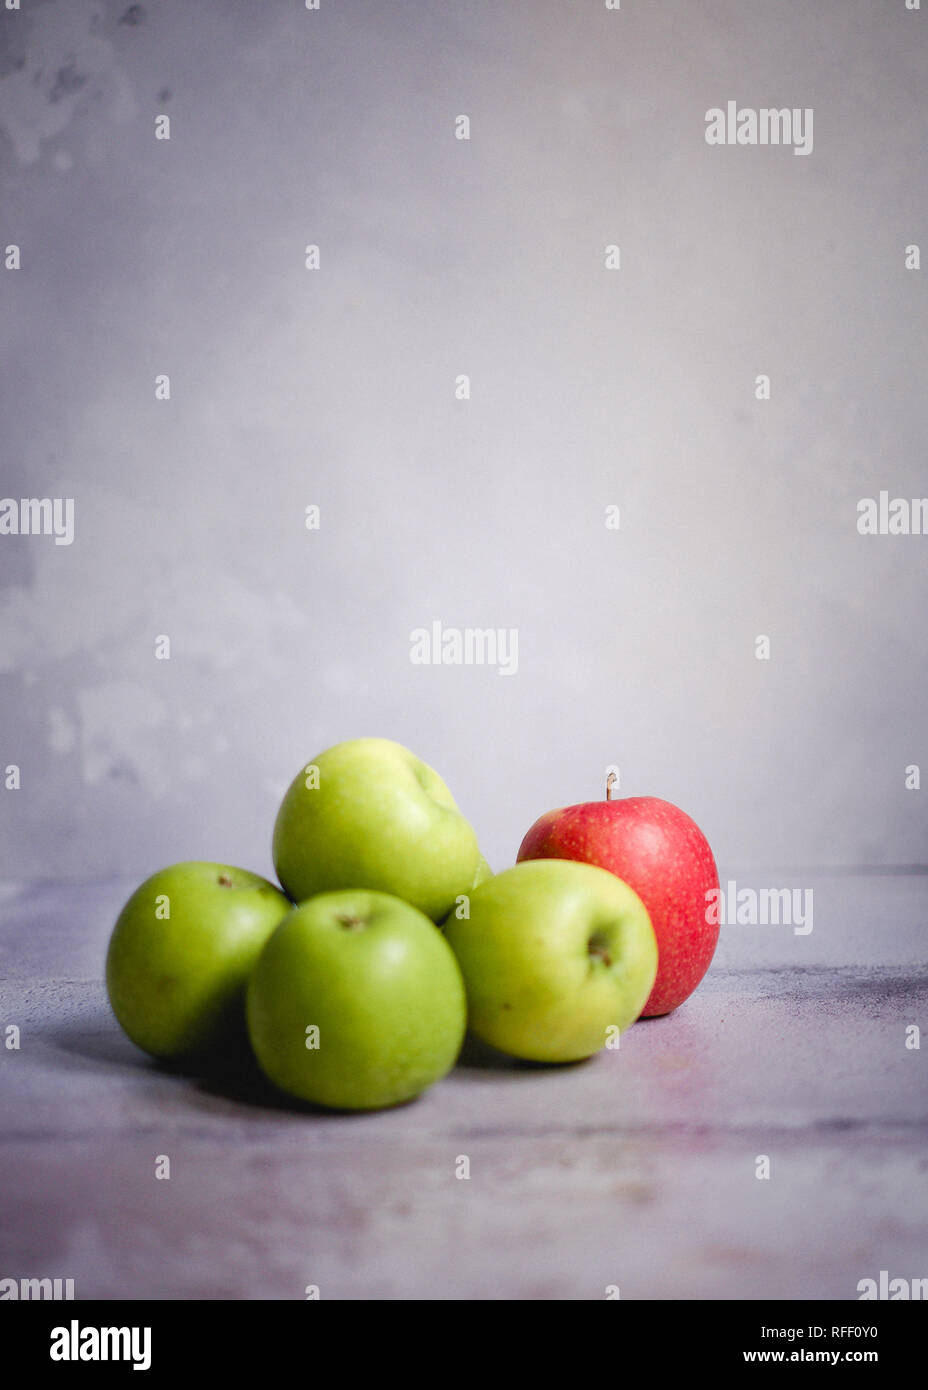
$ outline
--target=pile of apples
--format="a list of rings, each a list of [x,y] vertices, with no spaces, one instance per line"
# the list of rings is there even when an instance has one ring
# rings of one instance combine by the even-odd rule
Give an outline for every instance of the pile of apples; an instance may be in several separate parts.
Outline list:
[[[159,1060],[210,1070],[240,1055],[247,1039],[263,1072],[282,1092],[322,1106],[353,1110],[382,1108],[409,1100],[451,1071],[467,1031],[512,1057],[550,1063],[576,1062],[611,1044],[642,1015],[667,1014],[692,993],[709,967],[719,932],[706,907],[719,879],[710,847],[695,823],[675,806],[653,797],[608,799],[549,812],[528,830],[514,867],[495,875],[481,854],[476,835],[439,775],[400,744],[376,737],[336,744],[300,771],[283,798],[273,834],[273,863],[284,891],[258,875],[227,865],[193,862],[174,865],[148,878],[128,900],[112,930],[106,962],[107,991],[118,1022],[132,1041]]]

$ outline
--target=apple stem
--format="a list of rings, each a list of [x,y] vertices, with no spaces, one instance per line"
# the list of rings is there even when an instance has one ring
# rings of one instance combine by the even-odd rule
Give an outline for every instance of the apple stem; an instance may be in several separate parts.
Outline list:
[[[605,794],[607,802],[608,801],[612,800],[612,790],[614,785],[617,780],[617,776],[614,771],[610,771],[607,776],[606,783],[606,790]]]

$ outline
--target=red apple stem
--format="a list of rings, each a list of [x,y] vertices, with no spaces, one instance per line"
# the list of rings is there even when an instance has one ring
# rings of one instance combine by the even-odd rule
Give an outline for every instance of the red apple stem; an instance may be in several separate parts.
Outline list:
[[[607,801],[612,800],[612,790],[614,785],[617,780],[617,776],[614,771],[610,771],[606,780],[606,789],[605,796]]]

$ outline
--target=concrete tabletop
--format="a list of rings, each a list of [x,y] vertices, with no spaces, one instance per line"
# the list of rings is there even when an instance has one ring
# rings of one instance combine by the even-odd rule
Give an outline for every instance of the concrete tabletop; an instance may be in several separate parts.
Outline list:
[[[0,1277],[73,1279],[76,1299],[303,1299],[314,1285],[322,1298],[537,1299],[620,1298],[858,1298],[859,1280],[928,1277],[928,1047],[915,1047],[928,1022],[928,875],[781,874],[764,878],[730,875],[740,888],[775,880],[814,893],[813,931],[782,924],[724,926],[713,968],[695,995],[673,1015],[636,1024],[613,1050],[580,1065],[548,1068],[510,1063],[469,1043],[456,1071],[417,1101],[387,1112],[340,1116],[292,1106],[254,1076],[207,1082],[161,1069],[123,1037],[109,1009],[102,980],[107,935],[134,883],[2,885],[0,902]]]

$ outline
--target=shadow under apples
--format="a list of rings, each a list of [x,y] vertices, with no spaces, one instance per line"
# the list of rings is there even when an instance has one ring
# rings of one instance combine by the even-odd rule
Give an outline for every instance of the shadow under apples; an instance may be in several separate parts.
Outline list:
[[[275,1087],[259,1066],[247,1038],[243,1037],[236,1046],[230,1047],[221,1059],[181,1065],[166,1064],[150,1059],[151,1065],[155,1070],[181,1077],[192,1085],[196,1092],[225,1100],[240,1105],[281,1114],[299,1115],[321,1119],[346,1118],[372,1113],[368,1111],[337,1110],[292,1096]]]
[[[119,1066],[131,1065],[144,1057],[115,1025],[102,1020],[93,1024],[70,1023],[41,1030],[42,1039],[55,1050],[63,1052],[68,1057]]]
[[[217,1063],[170,1063],[150,1057],[132,1043],[111,1018],[57,1025],[44,1032],[45,1041],[75,1065],[81,1060],[150,1077],[172,1077],[191,1086],[195,1092],[254,1109],[321,1119],[350,1119],[382,1113],[376,1110],[337,1110],[292,1097],[277,1089],[262,1072],[245,1037]],[[467,1032],[457,1063],[447,1079],[463,1073],[472,1081],[491,1080],[505,1072],[512,1076],[584,1066],[590,1059],[561,1063],[550,1063],[513,1058]],[[384,1109],[402,1110],[417,1103],[420,1096]]]
[[[200,1092],[252,1107],[320,1119],[350,1119],[378,1112],[367,1110],[340,1110],[327,1107],[291,1096],[275,1087],[261,1070],[251,1051],[247,1055],[240,1058],[236,1066],[223,1065],[197,1071],[191,1077],[196,1088]],[[388,1108],[400,1109],[401,1105]]]
[[[455,1070],[462,1070],[492,1074],[502,1072],[533,1072],[557,1070],[583,1066],[591,1059],[587,1058],[565,1062],[546,1062],[516,1058],[499,1050],[468,1032],[465,1039]]]
[[[291,1097],[275,1088],[260,1069],[246,1039],[233,1046],[220,1061],[173,1063],[153,1058],[137,1047],[123,1034],[114,1020],[101,1019],[93,1022],[57,1025],[43,1031],[43,1041],[74,1066],[86,1061],[142,1076],[175,1078],[191,1087],[198,1093],[220,1098],[257,1109],[328,1118],[368,1114],[372,1112],[336,1111]]]

